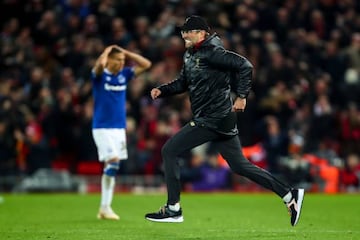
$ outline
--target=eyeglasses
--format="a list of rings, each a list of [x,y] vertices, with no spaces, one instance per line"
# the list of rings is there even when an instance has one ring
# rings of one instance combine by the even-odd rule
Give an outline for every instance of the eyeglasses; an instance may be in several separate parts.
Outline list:
[[[203,30],[183,30],[182,29],[181,34],[186,34],[195,32],[193,33],[198,33]]]

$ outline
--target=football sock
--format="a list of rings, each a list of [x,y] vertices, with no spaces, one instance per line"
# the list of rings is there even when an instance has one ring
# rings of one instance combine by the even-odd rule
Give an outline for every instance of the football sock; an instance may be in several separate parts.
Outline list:
[[[282,198],[285,203],[289,203],[290,202],[292,198],[292,194],[290,190],[286,195]]]
[[[115,184],[115,177],[111,177],[104,174],[103,173],[101,180],[101,206],[104,207],[110,207],[112,202]]]
[[[179,211],[180,209],[180,205],[181,204],[177,203],[174,205],[169,205],[169,209],[173,211]]]

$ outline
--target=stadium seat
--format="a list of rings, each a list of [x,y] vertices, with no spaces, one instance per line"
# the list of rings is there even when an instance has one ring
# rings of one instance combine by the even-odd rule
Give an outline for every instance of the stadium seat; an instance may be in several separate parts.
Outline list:
[[[97,161],[80,161],[77,165],[76,169],[76,173],[80,175],[101,175],[103,167],[102,163],[101,163]]]

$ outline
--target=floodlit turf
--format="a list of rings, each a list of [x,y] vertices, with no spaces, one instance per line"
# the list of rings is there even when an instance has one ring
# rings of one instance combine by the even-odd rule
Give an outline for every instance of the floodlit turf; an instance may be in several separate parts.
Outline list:
[[[291,227],[285,206],[277,196],[271,193],[259,194],[182,194],[182,205],[184,213],[184,223],[155,223],[144,220],[144,213],[157,210],[165,202],[165,195],[144,195],[116,194],[113,206],[114,210],[121,215],[121,221],[105,221],[96,219],[99,195],[53,194],[38,194],[2,195],[4,200],[0,205],[0,239],[43,240],[59,239],[64,240],[118,240],[122,239],[131,240],[150,240],[186,239],[190,240],[227,239],[274,239],[278,240],[287,239],[300,239],[315,240],[319,239],[336,240],[360,239],[360,195],[324,195],[306,194],[301,218],[297,227]]]

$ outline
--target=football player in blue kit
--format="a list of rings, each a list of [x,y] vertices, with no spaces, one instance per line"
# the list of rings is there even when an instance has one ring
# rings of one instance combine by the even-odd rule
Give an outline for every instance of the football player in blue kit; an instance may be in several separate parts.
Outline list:
[[[128,82],[133,78],[142,73],[151,67],[151,61],[137,53],[131,52],[116,45],[112,45],[105,48],[103,52],[98,58],[92,70],[91,78],[93,86],[94,112],[92,127],[92,133],[98,151],[99,161],[104,163],[103,173],[101,179],[101,199],[100,208],[97,217],[100,219],[120,220],[119,216],[112,210],[111,206],[115,185],[115,179],[119,166],[120,160],[126,160],[128,156],[127,152],[126,137],[126,91]],[[125,66],[126,58],[135,64],[130,67]]]

